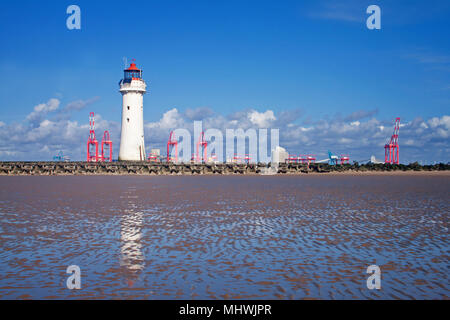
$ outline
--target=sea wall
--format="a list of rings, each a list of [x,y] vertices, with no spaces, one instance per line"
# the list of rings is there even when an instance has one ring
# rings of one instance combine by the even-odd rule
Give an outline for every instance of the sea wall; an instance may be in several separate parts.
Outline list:
[[[0,175],[118,175],[125,174],[148,175],[184,175],[207,174],[220,174],[224,175],[237,174],[299,174],[336,172],[353,171],[357,172],[378,171],[435,171],[450,170],[450,164],[440,164],[424,166],[414,163],[408,165],[372,164],[359,165],[358,163],[332,166],[327,164],[309,164],[282,163],[275,167],[270,164],[237,164],[233,163],[227,164],[185,164],[163,163],[137,162],[101,162],[96,163],[90,162],[0,162]]]

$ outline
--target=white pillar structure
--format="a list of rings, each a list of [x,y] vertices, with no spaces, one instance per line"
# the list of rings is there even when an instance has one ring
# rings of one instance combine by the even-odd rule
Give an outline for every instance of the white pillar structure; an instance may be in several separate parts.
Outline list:
[[[119,161],[142,161],[146,160],[144,137],[143,110],[143,96],[146,92],[146,84],[142,77],[142,70],[138,69],[135,63],[131,63],[129,68],[124,70],[124,77],[119,84],[121,93],[123,98],[121,135],[119,155]]]

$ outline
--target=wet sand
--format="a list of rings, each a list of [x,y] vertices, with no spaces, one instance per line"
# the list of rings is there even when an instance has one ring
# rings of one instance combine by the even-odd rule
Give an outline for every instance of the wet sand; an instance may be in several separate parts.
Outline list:
[[[431,171],[403,171],[399,170],[393,171],[355,171],[350,170],[346,171],[341,171],[343,172],[335,171],[325,173],[321,172],[311,172],[307,174],[312,175],[342,175],[359,176],[366,175],[387,176],[425,176],[423,177],[432,176],[437,176],[450,178],[450,171],[437,171],[439,170]]]
[[[293,176],[0,176],[0,299],[321,299],[445,299],[449,297],[449,218],[450,180],[448,174],[424,173],[396,174],[327,174]],[[66,289],[66,267],[74,264],[81,267],[81,290]],[[379,264],[382,274],[381,290],[367,290],[367,266]]]

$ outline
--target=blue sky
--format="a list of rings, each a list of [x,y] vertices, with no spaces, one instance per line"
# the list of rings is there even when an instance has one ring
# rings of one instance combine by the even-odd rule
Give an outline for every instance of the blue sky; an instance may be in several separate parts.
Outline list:
[[[354,159],[366,159],[373,153],[380,159],[384,152],[382,146],[391,134],[393,119],[399,115],[406,126],[400,134],[400,142],[405,141],[403,161],[449,161],[450,99],[450,1],[389,1],[134,1],[130,3],[111,1],[27,1],[3,3],[0,15],[0,71],[2,75],[0,90],[0,160],[25,159],[49,159],[61,148],[74,159],[83,159],[89,110],[98,113],[100,129],[110,128],[117,151],[120,133],[121,97],[118,91],[118,82],[122,76],[123,57],[135,58],[150,89],[144,101],[147,147],[161,147],[166,141],[171,126],[190,123],[193,119],[224,125],[233,118],[249,120],[252,112],[263,115],[270,110],[274,115],[273,125],[281,128],[281,143],[293,153],[314,153],[319,155],[334,147],[337,153],[352,153]],[[381,7],[382,30],[367,30],[366,25],[366,7],[375,3]],[[75,3],[81,8],[82,30],[66,29],[66,7]],[[353,135],[342,129],[351,124],[361,129],[351,131]],[[241,126],[259,126],[258,122],[246,121]],[[358,144],[358,137],[372,139]],[[166,119],[176,119],[171,123],[163,122],[165,113]],[[425,147],[431,148],[427,154],[422,153]],[[386,127],[381,133],[375,130],[380,127]],[[36,111],[34,107],[45,104]]]

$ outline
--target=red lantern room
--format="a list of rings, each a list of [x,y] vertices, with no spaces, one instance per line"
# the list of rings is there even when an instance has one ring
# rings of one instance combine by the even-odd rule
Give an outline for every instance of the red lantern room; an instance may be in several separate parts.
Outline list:
[[[137,68],[136,64],[133,62],[132,61],[129,68],[124,70],[124,82],[131,82],[131,80],[141,80],[142,78],[142,70]]]

